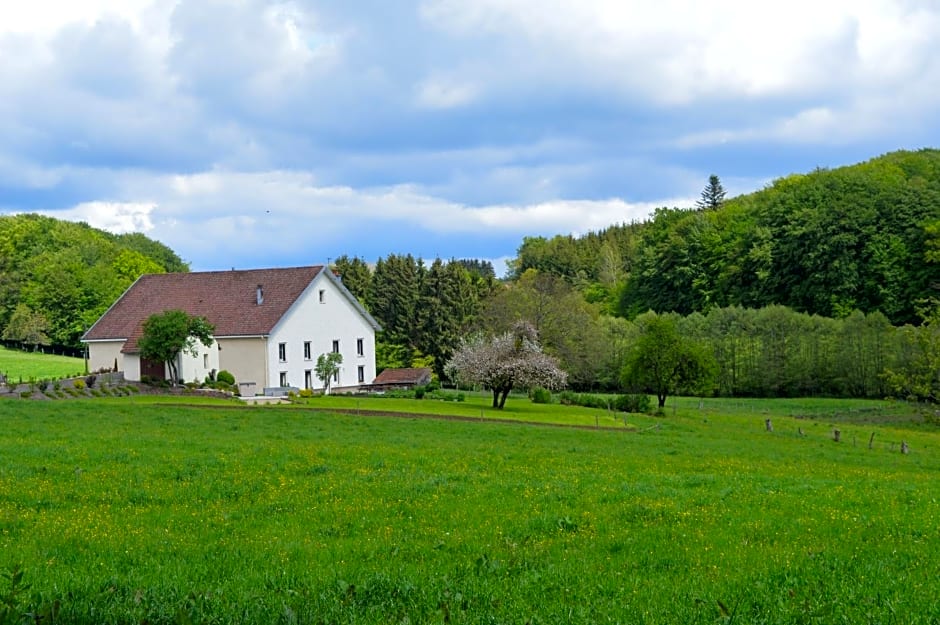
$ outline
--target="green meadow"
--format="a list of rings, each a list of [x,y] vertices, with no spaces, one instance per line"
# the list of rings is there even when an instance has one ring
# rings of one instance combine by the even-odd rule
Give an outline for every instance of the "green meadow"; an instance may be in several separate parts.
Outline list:
[[[405,419],[329,412],[330,408],[367,410],[366,401],[337,397],[303,406],[241,408],[226,402],[187,406],[129,397],[114,399],[0,402],[0,623],[913,623],[940,624],[940,432],[934,427],[868,421],[883,404],[769,404],[731,411],[688,398],[662,418],[624,416],[509,399],[506,416],[592,426],[606,416],[617,429],[563,428],[486,420]],[[368,405],[476,417],[482,404],[388,399]],[[774,432],[766,432],[764,420],[772,413]],[[832,428],[842,430],[842,443],[832,441]],[[898,453],[901,439],[910,445],[909,455]]]
[[[30,380],[53,379],[81,375],[85,368],[84,359],[64,356],[30,352],[0,347],[0,372],[7,377],[8,381],[15,383],[21,379],[24,383]]]

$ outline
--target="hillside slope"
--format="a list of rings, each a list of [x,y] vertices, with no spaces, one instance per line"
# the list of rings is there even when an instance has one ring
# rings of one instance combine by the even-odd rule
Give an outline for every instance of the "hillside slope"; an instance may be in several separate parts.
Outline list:
[[[582,237],[526,238],[519,249],[515,266],[516,276],[531,268],[562,276],[580,288],[589,299],[605,301],[612,312],[631,317],[649,309],[687,314],[717,306],[739,305],[756,308],[778,303],[806,313],[838,317],[857,309],[865,312],[882,311],[895,325],[917,320],[917,302],[933,294],[940,283],[940,158],[940,150],[926,149],[914,152],[894,152],[857,165],[788,176],[755,193],[730,199],[713,211],[659,208],[648,222],[620,225]]]
[[[18,340],[21,329],[31,327],[48,342],[65,345],[77,345],[79,337],[140,274],[188,271],[188,266],[169,248],[138,233],[115,235],[81,224],[33,214],[11,216],[0,216],[0,333]]]

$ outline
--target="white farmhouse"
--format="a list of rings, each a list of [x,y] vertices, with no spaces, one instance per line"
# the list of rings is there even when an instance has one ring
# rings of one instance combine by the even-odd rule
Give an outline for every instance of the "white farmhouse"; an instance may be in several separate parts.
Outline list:
[[[141,358],[138,343],[144,321],[151,315],[177,308],[193,316],[204,316],[215,326],[214,343],[209,349],[200,344],[197,357],[182,355],[178,368],[182,381],[202,382],[212,370],[229,370],[239,383],[255,383],[258,391],[266,387],[323,388],[314,371],[318,355],[331,351],[342,353],[342,367],[331,385],[333,389],[354,388],[375,379],[375,333],[380,327],[328,267],[318,266],[288,268],[142,275],[81,338],[88,346],[90,371],[117,367],[132,382],[144,375],[165,379],[168,373],[163,363],[153,363]]]

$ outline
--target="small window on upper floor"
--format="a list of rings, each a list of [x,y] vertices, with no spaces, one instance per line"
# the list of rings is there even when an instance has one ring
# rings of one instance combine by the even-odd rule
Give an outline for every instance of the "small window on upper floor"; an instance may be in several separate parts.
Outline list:
[[[364,339],[362,338],[358,338],[357,341],[356,346],[357,352],[357,356],[364,356]]]
[[[278,343],[278,357],[280,362],[286,362],[287,358],[286,349],[286,343]]]
[[[208,354],[203,354],[203,368],[208,370],[209,366],[209,358]]]
[[[325,291],[326,290],[322,289],[318,292],[319,303],[325,303]]]
[[[307,341],[303,343],[304,357],[305,360],[311,360],[312,358],[311,341]]]
[[[335,353],[339,353],[340,351],[340,341],[338,340],[333,340],[332,343],[332,352]]]

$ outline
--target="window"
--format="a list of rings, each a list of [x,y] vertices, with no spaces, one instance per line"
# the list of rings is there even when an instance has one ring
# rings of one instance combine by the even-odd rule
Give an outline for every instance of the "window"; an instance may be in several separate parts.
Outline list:
[[[286,362],[287,358],[286,349],[286,343],[278,343],[278,356],[280,362]]]
[[[305,360],[312,360],[311,344],[310,340],[303,343],[304,357]]]
[[[279,383],[280,387],[287,387],[289,386],[288,382],[287,373],[282,371],[279,375]]]
[[[203,368],[208,370],[209,366],[209,358],[208,354],[203,354]]]
[[[325,304],[325,290],[321,289],[318,293],[319,303],[323,304],[324,302]]]
[[[358,374],[358,382],[360,383],[364,383],[365,381],[365,367],[361,365],[359,365],[357,370]]]
[[[313,389],[312,382],[312,370],[305,370],[304,374],[305,388],[308,389]]]
[[[335,353],[339,353],[340,349],[340,341],[338,340],[333,340],[332,343],[332,352]]]
[[[357,355],[361,357],[364,356],[364,341],[362,338],[358,338],[356,343]]]
[[[338,370],[334,373],[333,378],[333,382],[334,384],[338,384],[339,382],[339,372]]]

